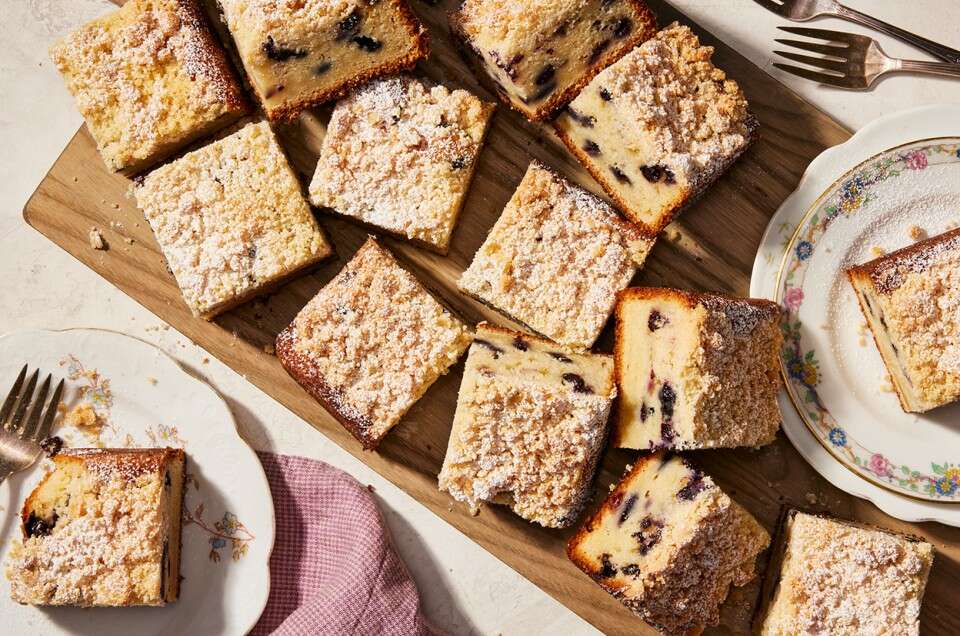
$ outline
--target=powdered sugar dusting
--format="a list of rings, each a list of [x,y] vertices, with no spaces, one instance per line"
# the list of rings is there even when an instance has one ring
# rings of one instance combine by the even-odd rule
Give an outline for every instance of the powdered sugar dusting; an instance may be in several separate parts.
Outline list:
[[[789,524],[788,543],[778,591],[763,626],[762,634],[793,634],[802,633],[839,635],[880,634],[919,635],[919,613],[925,585],[933,557],[932,545],[916,542],[880,531],[855,527],[833,520],[797,513]]]
[[[211,126],[225,116],[242,112],[245,103],[222,51],[209,32],[198,7],[191,2],[172,0],[149,2],[135,0],[107,16],[84,25],[51,48],[51,57],[64,77],[108,164],[117,170],[147,159]]]
[[[464,90],[450,90],[442,86],[429,86],[406,75],[373,82],[337,105],[327,130],[316,171],[310,187],[311,199],[315,205],[334,208],[337,212],[442,249],[446,249],[472,176],[480,147],[493,107]]]
[[[611,97],[608,104],[618,115],[609,119],[612,125],[619,126],[622,139],[650,138],[660,162],[696,191],[701,184],[709,183],[715,175],[747,146],[752,137],[756,123],[747,109],[747,102],[738,85],[712,64],[713,47],[701,46],[697,37],[688,27],[675,23],[667,27],[596,76],[587,89],[605,88]]]
[[[336,277],[321,290],[299,313],[289,329],[289,342],[296,353],[304,358],[306,364],[284,362],[300,382],[308,384],[322,381],[329,400],[342,417],[353,422],[359,431],[355,433],[367,443],[374,444],[387,433],[434,381],[454,364],[469,344],[471,337],[469,329],[436,300],[374,240],[370,239]],[[278,355],[285,356],[285,342],[278,342]]]
[[[634,227],[619,220],[611,207],[534,162],[471,264],[459,280],[459,287],[559,343],[581,348],[592,345],[612,310],[617,292],[626,287],[654,243]]]

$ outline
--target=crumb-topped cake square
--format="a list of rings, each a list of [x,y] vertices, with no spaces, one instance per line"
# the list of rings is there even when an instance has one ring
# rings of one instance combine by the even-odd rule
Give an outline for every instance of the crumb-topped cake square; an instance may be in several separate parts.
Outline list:
[[[521,517],[548,527],[560,528],[572,524],[589,498],[593,476],[606,435],[608,415],[615,392],[610,356],[578,353],[539,337],[480,323],[468,356],[447,451],[438,486],[476,511],[485,502],[504,503]]]
[[[114,12],[85,24],[52,46],[50,52],[54,63],[64,78],[109,170],[131,174],[150,166],[193,141],[236,120],[248,109],[240,86],[219,44],[214,37],[196,0],[132,0]]]
[[[654,240],[621,219],[608,204],[534,160],[470,265],[458,281],[459,288],[533,330],[561,344],[582,349],[592,346],[613,309],[616,293],[627,286],[652,247]]]
[[[771,301],[659,288],[630,288],[619,294],[616,308],[615,357],[620,400],[613,442],[618,447],[641,449],[667,448],[688,449],[763,445],[773,441],[782,419],[777,398],[780,385],[779,352],[782,341],[780,326],[781,307]]]
[[[642,0],[529,0],[522,2],[507,0],[465,0],[450,19],[452,30],[476,56],[479,68],[491,78],[502,100],[532,120],[548,119],[567,103],[596,73],[654,34],[656,29],[655,17]]]
[[[336,105],[324,138],[317,167],[310,188],[311,201],[315,206],[331,208],[338,213],[445,253],[466,195],[494,106],[461,89],[452,90],[440,85],[432,86],[408,76],[398,76],[371,82]]]
[[[343,269],[300,311],[292,323],[277,337],[275,351],[285,369],[367,448],[374,448],[428,388],[456,362],[469,345],[472,337],[470,329],[439,302],[374,239],[370,238]]]
[[[53,458],[55,468],[45,476],[28,497],[22,508],[22,539],[12,545],[6,570],[14,602],[37,605],[109,606],[160,605],[177,600],[179,592],[180,538],[185,456],[181,449],[152,448],[148,449],[64,449]]]
[[[960,229],[956,229],[909,246],[848,270],[848,276],[904,411],[909,412],[924,412],[960,398],[960,314],[957,310],[960,300]]]
[[[683,206],[702,192],[726,170],[757,136],[757,123],[739,86],[711,63],[713,48],[701,45],[696,35],[687,27],[674,23],[597,75],[556,119],[555,126],[560,138],[630,218],[652,232],[660,232]]]
[[[640,457],[593,515],[568,543],[567,552],[570,559],[601,586],[635,613],[665,634],[699,634],[705,625],[717,625],[720,605],[725,601],[731,586],[742,586],[754,578],[756,556],[769,545],[770,535],[747,511],[719,489],[711,478],[682,458],[661,452]]]
[[[921,540],[835,519],[821,517],[792,510],[787,514],[782,529],[779,578],[761,622],[759,632],[763,636],[792,636],[800,634],[828,634],[835,636],[885,635],[907,636],[920,634],[920,610],[925,587],[934,557],[933,546]]]
[[[428,54],[427,34],[405,0],[219,0],[223,15],[249,80],[270,120],[289,120],[305,109],[339,97],[371,79],[409,69]]]
[[[248,124],[231,135],[187,154],[145,176],[133,189],[136,201],[150,225],[187,304],[194,314],[208,319],[252,297],[267,291],[287,277],[331,255],[332,251],[302,194],[300,185],[268,124],[262,122]]]

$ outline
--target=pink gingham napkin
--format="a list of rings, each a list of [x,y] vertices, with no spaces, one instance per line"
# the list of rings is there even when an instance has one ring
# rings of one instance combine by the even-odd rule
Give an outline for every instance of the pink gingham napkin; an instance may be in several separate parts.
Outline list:
[[[276,512],[276,543],[270,560],[271,588],[267,606],[251,634],[316,635],[405,635],[428,636],[439,633],[422,617],[417,589],[402,561],[394,550],[375,501],[366,488],[349,475],[324,463],[300,457],[258,452],[270,485]]]

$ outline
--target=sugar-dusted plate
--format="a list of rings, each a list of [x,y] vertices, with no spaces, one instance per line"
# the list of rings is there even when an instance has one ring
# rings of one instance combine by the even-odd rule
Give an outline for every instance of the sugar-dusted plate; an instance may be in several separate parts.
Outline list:
[[[66,379],[65,404],[68,410],[85,403],[98,414],[98,426],[70,426],[60,422],[56,431],[68,446],[143,447],[167,446],[184,448],[187,455],[188,485],[185,496],[180,600],[161,608],[42,608],[20,605],[10,600],[9,583],[4,576],[0,585],[0,614],[4,633],[127,635],[132,634],[245,634],[256,622],[269,596],[269,560],[274,538],[274,512],[269,487],[257,456],[238,434],[228,406],[212,388],[187,373],[174,360],[150,344],[122,334],[98,330],[77,329],[62,331],[20,331],[0,337],[0,391],[4,396],[24,362]],[[11,541],[21,533],[18,512],[25,497],[41,477],[47,458],[0,485],[0,556],[5,564]]]
[[[782,400],[785,432],[804,457],[831,482],[850,493],[871,500],[888,513],[908,521],[933,520],[960,526],[960,404],[919,415],[903,413],[885,375],[886,371],[844,272],[845,268],[960,225],[960,106],[935,106],[895,114],[869,124],[846,143],[829,150],[812,162],[795,192],[782,205],[768,227],[754,266],[750,294],[777,300],[786,307],[785,342],[781,358],[787,388]]]

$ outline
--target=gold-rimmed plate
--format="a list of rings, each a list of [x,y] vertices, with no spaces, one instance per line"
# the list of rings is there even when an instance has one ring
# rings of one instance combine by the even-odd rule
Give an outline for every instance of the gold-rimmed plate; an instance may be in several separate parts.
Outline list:
[[[775,299],[786,308],[785,341],[781,356],[785,382],[784,430],[796,447],[823,475],[845,490],[872,500],[889,513],[908,520],[934,519],[960,525],[960,460],[960,404],[919,415],[902,412],[844,271],[851,266],[960,225],[960,132],[958,107],[930,107],[890,116],[865,128],[847,143],[827,151],[810,165],[799,187],[772,219],[755,262],[751,294]]]

